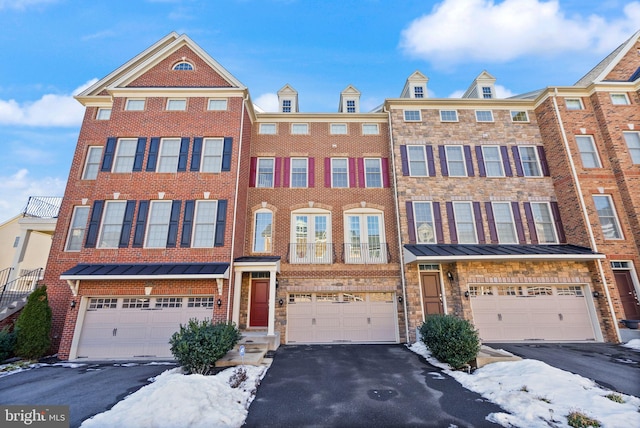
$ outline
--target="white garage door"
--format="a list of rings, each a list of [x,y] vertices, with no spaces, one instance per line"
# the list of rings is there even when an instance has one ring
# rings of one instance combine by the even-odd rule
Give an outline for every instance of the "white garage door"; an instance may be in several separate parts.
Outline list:
[[[315,343],[352,342],[356,343],[397,342],[397,316],[395,306],[395,293],[298,293],[289,295],[287,311],[287,343]]]
[[[171,335],[179,329],[180,324],[186,324],[190,318],[211,319],[215,302],[215,297],[139,297],[135,298],[90,298],[85,314],[77,352],[77,358],[101,359],[146,357],[151,358],[172,358],[169,342]]]
[[[471,303],[475,326],[479,331],[480,338],[484,341],[539,340],[576,341],[595,340],[594,332],[582,286],[573,285],[536,286],[485,286],[471,287]]]

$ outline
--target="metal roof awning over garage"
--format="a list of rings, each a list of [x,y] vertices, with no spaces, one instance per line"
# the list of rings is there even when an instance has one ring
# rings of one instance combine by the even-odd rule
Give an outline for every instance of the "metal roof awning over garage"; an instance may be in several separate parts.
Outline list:
[[[547,260],[556,261],[562,260],[581,261],[604,259],[606,255],[595,252],[588,248],[574,245],[531,245],[481,244],[477,245],[453,244],[405,244],[404,249],[404,257],[405,263],[422,262],[483,261],[510,261],[515,260],[520,261],[524,260],[537,261]]]
[[[126,279],[137,280],[160,279],[221,279],[229,277],[229,263],[170,263],[152,264],[143,263],[139,264],[79,264],[72,268],[62,273],[60,279],[73,281],[84,280],[119,280]]]

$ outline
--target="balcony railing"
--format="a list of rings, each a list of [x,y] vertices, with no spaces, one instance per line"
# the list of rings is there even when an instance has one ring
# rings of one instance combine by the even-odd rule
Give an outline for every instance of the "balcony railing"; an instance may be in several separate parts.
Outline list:
[[[13,281],[2,284],[0,292],[0,308],[1,308],[9,304],[16,299],[30,294],[36,287],[38,283],[42,278],[43,268],[39,268],[27,272],[14,280]]]
[[[344,243],[343,259],[344,263],[351,264],[384,264],[390,262],[390,255],[387,243],[382,242],[378,243],[364,243],[356,244]]]
[[[336,259],[333,244],[324,242],[320,242],[316,243],[291,243],[289,246],[289,251],[287,255],[287,261],[292,264],[330,264],[334,263]]]

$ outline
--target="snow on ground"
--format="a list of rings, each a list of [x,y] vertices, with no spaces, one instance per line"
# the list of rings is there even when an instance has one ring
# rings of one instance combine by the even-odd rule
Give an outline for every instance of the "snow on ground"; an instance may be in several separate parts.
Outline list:
[[[147,427],[164,428],[187,427],[191,428],[228,427],[240,427],[246,418],[248,408],[254,397],[259,382],[266,373],[267,368],[263,366],[242,366],[246,370],[247,378],[238,388],[231,388],[229,378],[234,374],[234,368],[227,369],[213,376],[191,375],[184,375],[179,367],[165,371],[155,378],[154,382],[140,389],[115,405],[112,409],[97,415],[83,422],[82,428],[132,427],[139,428]]]
[[[471,374],[453,370],[433,357],[427,347],[422,342],[415,342],[409,349],[423,356],[432,364],[441,368],[465,387],[480,394],[486,399],[500,406],[509,413],[496,413],[489,415],[486,419],[506,427],[524,427],[528,428],[547,427],[568,427],[566,416],[575,410],[599,421],[602,427],[640,427],[640,398],[623,394],[614,393],[625,402],[619,403],[605,397],[613,392],[604,389],[591,380],[550,366],[538,360],[526,359],[519,361],[491,363],[475,371]]]
[[[621,345],[623,346],[632,349],[640,351],[640,339],[632,339],[628,343]]]

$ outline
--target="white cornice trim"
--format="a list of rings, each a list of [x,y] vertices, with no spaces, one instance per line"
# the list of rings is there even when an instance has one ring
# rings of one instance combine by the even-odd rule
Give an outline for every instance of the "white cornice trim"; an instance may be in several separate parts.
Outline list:
[[[374,122],[385,123],[389,120],[385,113],[256,113],[257,122],[293,122],[297,123],[302,122],[359,122],[363,123]]]

